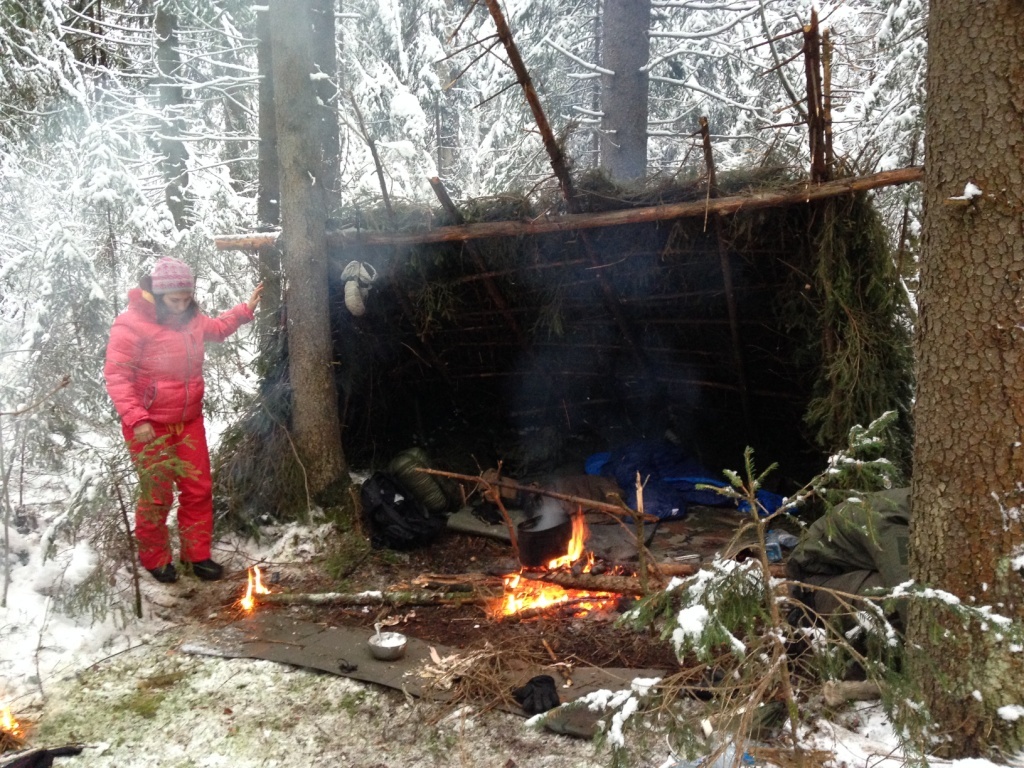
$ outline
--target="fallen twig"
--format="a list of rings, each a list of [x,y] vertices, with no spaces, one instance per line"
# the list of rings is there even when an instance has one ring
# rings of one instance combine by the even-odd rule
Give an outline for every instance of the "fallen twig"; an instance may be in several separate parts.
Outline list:
[[[685,563],[663,562],[658,564],[658,569],[662,575],[670,577],[675,576],[691,576],[696,574],[703,566],[699,563]],[[768,568],[769,575],[776,578],[785,578],[787,575],[785,563],[771,563]]]
[[[573,683],[571,676],[571,665],[567,662],[559,661],[558,657],[549,643],[547,639],[541,639],[542,643],[553,663],[563,680],[564,687],[571,687]]]
[[[411,584],[419,589],[458,592],[472,591],[489,588],[495,588],[500,591],[503,587],[503,576],[480,573],[448,574],[424,573],[411,580]]]

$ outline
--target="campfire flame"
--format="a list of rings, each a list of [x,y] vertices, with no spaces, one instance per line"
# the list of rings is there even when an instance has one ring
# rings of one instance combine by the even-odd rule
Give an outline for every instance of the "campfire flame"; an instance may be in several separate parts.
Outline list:
[[[255,609],[256,601],[255,595],[265,594],[269,594],[270,590],[263,585],[261,579],[261,573],[258,566],[254,566],[248,570],[248,586],[245,595],[239,600],[239,604],[242,609],[247,612],[251,612]]]
[[[552,559],[547,566],[547,570],[556,570],[570,567],[578,561],[584,554],[584,546],[588,532],[586,524],[581,514],[572,515],[572,532],[566,554],[558,558]],[[588,560],[584,568],[584,572],[589,572],[593,564],[593,554],[587,551]]]
[[[522,571],[504,576],[504,594],[500,612],[504,616],[513,616],[528,611],[532,612],[571,604],[577,615],[589,613],[615,602],[616,596],[605,593],[589,592],[577,590],[567,590],[560,586],[522,578]],[[565,555],[550,560],[545,569],[549,571],[566,570],[582,564],[581,572],[590,572],[594,564],[594,554],[584,549],[588,531],[582,514],[572,516],[572,532]]]
[[[0,709],[0,733],[12,737],[16,740],[21,740],[24,735],[23,730],[11,712],[9,706],[3,705]]]
[[[503,615],[509,616],[517,614],[527,609],[540,609],[564,603],[569,599],[565,590],[559,586],[532,582],[528,584],[522,584],[521,573],[508,574],[504,579],[505,595],[502,610]]]

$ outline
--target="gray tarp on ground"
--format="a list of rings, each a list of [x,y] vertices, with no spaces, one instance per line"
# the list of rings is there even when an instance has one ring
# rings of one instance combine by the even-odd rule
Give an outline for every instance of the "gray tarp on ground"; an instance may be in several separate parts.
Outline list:
[[[416,670],[431,662],[430,651],[431,646],[441,658],[457,653],[457,649],[428,643],[410,636],[405,656],[397,661],[388,662],[376,660],[370,654],[366,641],[374,632],[363,628],[327,627],[291,617],[285,612],[275,610],[261,612],[209,633],[204,639],[184,644],[179,650],[186,653],[227,657],[262,659],[312,669],[389,687],[419,697],[444,701],[445,692],[427,688]],[[572,687],[559,686],[559,696],[564,703],[598,690],[607,689],[615,691],[627,689],[635,678],[665,677],[666,670],[584,667],[579,667],[572,670]],[[537,674],[550,674],[559,682],[559,672],[540,667],[532,668],[524,667],[518,676],[508,682],[509,691]],[[498,708],[511,713],[525,716],[524,712],[514,705],[503,705]],[[569,735],[590,736],[587,732],[573,733]]]

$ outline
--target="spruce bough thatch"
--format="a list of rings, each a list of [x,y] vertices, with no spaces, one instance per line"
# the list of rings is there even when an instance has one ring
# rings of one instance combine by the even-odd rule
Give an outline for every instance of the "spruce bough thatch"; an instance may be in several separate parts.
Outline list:
[[[708,468],[723,466],[748,444],[802,485],[845,440],[849,429],[891,411],[896,463],[909,465],[909,406],[912,387],[909,310],[880,220],[867,194],[735,214],[714,234],[697,218],[608,228],[590,233],[585,244],[571,232],[474,241],[421,243],[407,248],[365,245],[331,252],[332,321],[346,454],[356,467],[379,467],[410,445],[422,445],[453,469],[473,472],[500,460],[510,472],[544,471],[578,457],[565,455],[574,430],[625,428],[658,435],[674,419],[688,428],[687,447],[700,451]],[[294,458],[284,432],[289,410],[283,344],[272,353],[282,357],[266,364],[263,401],[246,428],[259,436],[236,458],[230,443],[217,466],[230,469],[233,488],[258,487]],[[603,177],[587,177],[577,185],[580,208],[603,210],[705,198],[703,180],[620,190]],[[276,520],[305,499],[298,466],[287,480],[293,492],[269,487],[231,505],[249,519],[268,514]],[[339,273],[353,259],[373,264],[378,274],[363,317],[353,319],[341,305]],[[791,183],[782,172],[724,174],[718,187],[724,192],[757,191]],[[738,334],[730,335],[725,299],[732,290],[739,312]],[[464,219],[479,218],[493,201],[469,201]],[[748,384],[755,424],[744,423],[740,402]],[[368,223],[373,212],[361,207],[341,214]],[[620,316],[609,316],[607,286],[617,294]],[[733,273],[733,286],[722,285],[725,262]],[[553,430],[556,439],[542,446],[536,436]],[[736,371],[739,358],[746,358],[746,377]],[[434,220],[448,221],[452,211],[442,211]],[[728,355],[739,339],[742,355]],[[247,451],[267,454],[249,461]]]
[[[864,194],[830,201],[821,207],[821,223],[814,241],[817,261],[816,282],[819,295],[820,371],[806,417],[819,445],[829,450],[839,447],[853,424],[866,424],[892,409],[900,415],[893,459],[907,467],[910,454],[910,405],[913,392],[911,326],[905,292],[901,287],[882,222]]]

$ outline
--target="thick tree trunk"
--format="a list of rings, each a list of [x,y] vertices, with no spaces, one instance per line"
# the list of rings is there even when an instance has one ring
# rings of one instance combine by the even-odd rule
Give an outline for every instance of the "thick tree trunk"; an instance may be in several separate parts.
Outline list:
[[[279,166],[274,98],[270,22],[269,9],[257,12],[257,31],[258,35],[257,58],[259,81],[259,119],[257,216],[258,228],[263,231],[276,229],[280,223],[280,199]],[[281,261],[276,238],[258,247],[260,279],[265,288],[257,321],[258,332],[261,343],[261,352],[268,352],[275,346],[282,300]]]
[[[1024,234],[1021,213],[1024,208],[1024,90],[1024,6],[1017,0],[995,0],[981,4],[967,0],[939,0],[930,5],[924,234],[919,297],[918,366],[910,571],[919,583],[948,591],[965,602],[992,606],[995,613],[1024,621],[1024,577],[1010,565],[1024,543],[1024,378],[1020,375],[1024,357]],[[967,629],[927,608],[915,607],[908,624],[909,668],[935,721],[934,732],[948,737],[942,749],[951,756],[1011,754],[1024,746],[1024,717],[1009,717],[1024,700],[1024,656],[1001,643],[992,623]],[[969,181],[983,192],[969,202],[961,199]]]
[[[317,96],[319,100],[322,161],[323,166],[322,175],[326,196],[327,211],[329,216],[340,208],[340,140],[338,110],[337,58],[335,39],[335,0],[313,0],[311,5],[313,26],[313,60],[317,78],[314,83]]]
[[[651,8],[651,0],[605,0],[603,32],[603,68],[614,71],[614,75],[602,75],[602,129],[600,145],[601,166],[615,180],[631,180],[643,178],[647,172],[648,75],[640,69],[647,63],[649,56],[649,31]]]
[[[259,109],[258,128],[259,132],[258,169],[259,179],[257,199],[257,221],[260,229],[276,227],[280,222],[280,198],[279,169],[272,61],[272,50],[269,11],[265,10],[257,13],[257,28],[258,36],[257,57],[259,80]]]
[[[248,129],[246,111],[240,101],[242,97],[241,89],[236,88],[225,91],[221,101],[224,118],[224,130],[226,136],[243,135]],[[238,193],[243,193],[247,185],[246,181],[239,173],[240,168],[249,154],[251,144],[247,141],[239,141],[229,140],[224,143],[222,156],[227,165],[228,173],[232,180],[231,187]]]
[[[319,113],[312,82],[310,0],[272,0],[270,7],[273,82],[276,96],[275,112],[280,166],[282,231],[290,379],[292,390],[292,431],[311,492],[317,494],[344,477],[346,469],[342,452],[336,390],[332,372],[332,349],[329,316],[325,191],[321,179]]]
[[[191,206],[186,196],[189,179],[187,166],[188,152],[180,138],[183,131],[183,121],[180,115],[184,102],[183,88],[176,81],[181,65],[177,35],[177,17],[158,6],[155,14],[154,23],[157,39],[157,66],[159,74],[157,84],[162,117],[157,142],[162,155],[161,168],[165,181],[165,200],[178,230],[186,228],[191,222]]]

